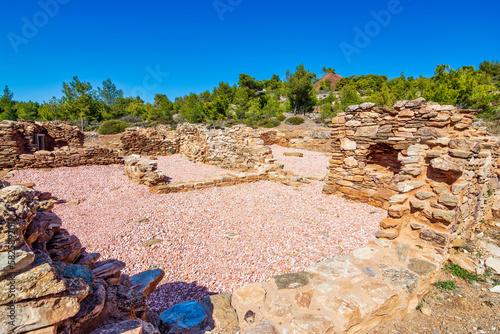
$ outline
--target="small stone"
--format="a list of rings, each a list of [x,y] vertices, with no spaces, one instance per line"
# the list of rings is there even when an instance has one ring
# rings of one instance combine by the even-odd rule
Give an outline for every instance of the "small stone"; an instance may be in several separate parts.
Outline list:
[[[274,281],[278,288],[278,290],[287,289],[295,289],[307,285],[312,277],[312,274],[307,272],[298,272],[300,273],[295,273],[280,275],[274,277]]]
[[[349,158],[344,159],[344,164],[348,167],[354,168],[358,166],[359,164],[359,163],[356,159],[352,157],[347,157]]]
[[[356,142],[346,138],[342,138],[344,139],[341,139],[341,149],[348,151],[352,151],[356,150],[357,145]]]
[[[485,264],[486,266],[491,268],[498,274],[500,274],[500,258],[490,257],[485,261]]]
[[[137,274],[131,277],[130,276],[131,283],[136,289],[140,291],[147,296],[151,294],[163,278],[165,274],[163,270],[159,269],[154,269],[156,270],[151,270]]]
[[[446,247],[447,243],[449,239],[449,235],[425,228],[420,234],[420,238],[433,244],[440,247]]]
[[[400,218],[404,216],[405,215],[410,213],[410,209],[408,206],[402,205],[393,205],[389,207],[388,212],[388,216],[392,217],[393,218]]]
[[[206,321],[208,317],[203,307],[197,301],[188,301],[183,303],[178,304],[167,310],[160,315],[160,321],[159,328],[162,333],[182,333],[197,330],[205,329]]]
[[[143,330],[142,323],[137,320],[127,320],[116,323],[113,323],[93,331],[89,334],[142,334]]]
[[[452,158],[448,156],[441,156],[443,157],[438,157],[431,160],[431,164],[432,168],[443,171],[448,172],[459,173],[463,172],[463,171],[465,167],[465,160],[463,159]]]
[[[420,308],[421,313],[427,316],[430,316],[432,314],[432,310],[427,306],[425,305]]]
[[[238,318],[235,310],[231,304],[231,294],[227,293],[212,295],[203,299],[202,306],[206,305],[208,307],[209,313],[214,320],[215,326],[232,332],[236,332],[239,331],[239,327]]]
[[[495,293],[500,293],[500,285],[498,285],[494,287],[490,289],[488,290]]]
[[[385,277],[387,281],[405,290],[409,296],[410,295],[413,294],[417,286],[419,280],[419,276],[407,269],[399,267],[390,267],[388,268],[381,268],[380,271],[383,277]]]
[[[163,242],[163,240],[161,239],[151,238],[143,243],[143,245],[145,248],[149,248],[155,245]]]
[[[396,245],[396,249],[399,261],[406,261],[408,254],[410,248],[409,245],[401,243],[399,243]]]
[[[397,184],[397,187],[400,192],[405,193],[419,188],[423,186],[425,184],[421,181],[404,181],[406,182],[401,182]]]
[[[365,267],[361,270],[368,276],[371,277],[376,277],[377,275],[377,274],[374,269],[373,267]]]
[[[229,232],[225,234],[224,237],[230,239],[235,239],[239,237],[239,235],[237,233],[233,232]]]
[[[392,205],[400,204],[404,204],[408,198],[407,195],[401,194],[398,194],[391,196],[389,200],[389,203]]]
[[[399,234],[398,230],[394,229],[380,229],[375,233],[376,238],[383,238],[387,239],[392,240],[398,237],[399,235]]]
[[[303,157],[303,153],[297,152],[284,152],[283,154],[284,156],[299,157]]]
[[[415,199],[410,199],[410,205],[413,210],[424,210],[425,208],[425,203],[421,201],[419,201]]]
[[[433,198],[436,196],[434,193],[426,191],[417,191],[415,194],[416,197],[421,200],[425,200]]]
[[[242,287],[236,289],[233,294],[233,300],[240,304],[245,305],[263,303],[266,296],[266,291],[261,284],[256,283],[254,284],[249,284]]]
[[[448,225],[453,222],[455,217],[455,213],[451,211],[435,210],[433,210],[432,213],[432,217],[435,219]]]
[[[445,193],[441,194],[438,201],[442,204],[448,207],[454,208],[455,207],[458,205],[458,197],[449,193]]]
[[[423,275],[427,275],[429,273],[433,271],[437,268],[435,264],[422,260],[413,258],[409,260],[408,268],[421,276]]]

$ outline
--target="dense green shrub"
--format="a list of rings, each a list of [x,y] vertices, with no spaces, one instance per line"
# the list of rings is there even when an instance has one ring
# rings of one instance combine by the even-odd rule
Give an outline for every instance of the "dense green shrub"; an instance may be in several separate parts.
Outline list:
[[[285,120],[286,124],[291,125],[299,125],[304,123],[304,119],[300,117],[291,117]]]
[[[122,132],[131,125],[127,123],[122,121],[116,120],[107,120],[102,123],[97,130],[98,133],[102,135],[113,134],[117,134]]]
[[[279,126],[281,122],[279,119],[272,119],[262,125],[265,128],[273,128]]]

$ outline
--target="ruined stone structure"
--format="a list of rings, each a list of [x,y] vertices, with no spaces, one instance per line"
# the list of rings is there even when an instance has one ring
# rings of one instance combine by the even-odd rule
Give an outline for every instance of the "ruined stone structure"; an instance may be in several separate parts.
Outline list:
[[[157,170],[157,161],[153,160],[143,160],[140,156],[136,155],[131,155],[125,159],[125,173],[132,181],[149,186],[153,186],[166,183],[166,176],[161,172]]]
[[[266,159],[272,158],[272,152],[259,137],[258,133],[247,127],[235,127],[228,129],[212,129],[203,125],[186,124],[181,125],[174,131],[166,127],[161,127],[154,129],[145,129],[131,128],[127,129],[120,139],[120,149],[123,155],[133,154],[150,155],[166,155],[174,153],[180,153],[192,161],[200,162],[238,171],[245,171],[253,169],[259,163],[264,163]]]
[[[264,175],[272,180],[286,179],[278,166],[271,163],[268,144],[310,149],[309,144],[321,150],[330,147],[331,165],[323,191],[387,209],[389,217],[383,220],[376,238],[347,256],[327,259],[313,265],[303,272],[277,276],[267,282],[246,285],[229,294],[210,296],[210,305],[191,301],[177,305],[163,313],[157,323],[151,319],[144,305],[144,295],[151,292],[162,273],[129,278],[119,274],[124,265],[116,261],[97,262],[96,254],[86,254],[76,238],[60,227],[56,217],[50,213],[50,197],[22,187],[11,187],[0,190],[0,208],[3,221],[0,232],[0,284],[6,284],[6,274],[15,275],[25,288],[17,300],[21,322],[11,333],[21,333],[43,327],[63,333],[80,333],[104,326],[131,326],[142,327],[142,333],[155,333],[158,323],[160,332],[205,330],[211,319],[218,328],[245,333],[367,333],[384,322],[413,311],[439,276],[440,269],[447,259],[449,249],[475,229],[483,227],[500,214],[499,165],[500,138],[490,135],[485,129],[473,127],[474,112],[417,100],[399,101],[392,107],[377,107],[371,103],[352,106],[332,120],[332,134],[297,134],[270,130],[252,130],[243,126],[222,130],[196,125],[182,125],[174,132],[167,128],[149,129],[129,129],[123,134],[120,147],[123,154],[161,155],[179,152],[193,160],[247,172],[176,184],[158,184],[152,188],[158,192],[185,191],[207,187],[259,180]],[[152,184],[146,174],[156,172],[155,164],[133,159],[128,162],[129,174],[139,182]],[[15,240],[17,255],[13,269],[6,266],[7,240]],[[0,326],[7,324],[6,311],[9,300],[0,301]],[[29,313],[46,320],[35,326],[24,314]],[[13,239],[8,239],[8,223],[16,221]],[[53,305],[63,303],[66,309],[55,314]],[[109,307],[93,306],[97,301],[105,300]],[[110,308],[121,311],[113,321]],[[48,269],[39,273],[41,264]],[[52,283],[38,286],[37,281]]]
[[[280,146],[299,149],[303,149],[322,152],[326,152],[330,153],[333,142],[333,139],[330,130],[310,131],[288,130],[276,130],[259,130],[259,137],[264,141],[264,145],[271,145],[275,144]]]
[[[2,333],[60,333],[87,334],[122,333],[119,329],[127,329],[136,333],[158,333],[155,317],[150,316],[146,302],[147,297],[161,280],[164,274],[160,269],[130,277],[120,274],[125,264],[117,260],[98,261],[100,254],[88,254],[76,236],[72,235],[62,228],[60,219],[50,211],[55,202],[48,193],[41,193],[22,186],[11,186],[0,189],[0,291],[0,328]]]
[[[68,123],[57,121],[44,123],[28,121],[17,122],[3,121],[0,125],[0,169],[41,168],[88,165],[105,165],[122,162],[119,153],[104,147],[83,147],[84,135],[78,128]]]
[[[459,110],[452,106],[443,106],[433,103],[424,103],[423,99],[418,100],[398,102],[394,107],[376,107],[369,103],[351,107],[333,120],[335,127],[332,133],[336,139],[333,149],[330,170],[324,191],[328,193],[341,194],[348,198],[388,209],[389,217],[381,223],[381,236],[395,239],[403,229],[410,234],[418,233],[421,239],[444,249],[457,234],[463,235],[482,221],[492,221],[492,204],[498,188],[497,161],[499,157],[500,139],[487,133],[486,129],[471,127],[475,114],[468,110]]]

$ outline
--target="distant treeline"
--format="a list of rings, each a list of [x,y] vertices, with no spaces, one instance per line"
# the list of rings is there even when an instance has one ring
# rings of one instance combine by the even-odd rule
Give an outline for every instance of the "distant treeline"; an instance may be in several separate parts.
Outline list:
[[[139,97],[125,97],[122,91],[109,79],[105,80],[100,88],[94,89],[90,83],[81,80],[76,76],[69,82],[64,82],[62,86],[63,96],[59,99],[55,97],[44,103],[16,101],[13,92],[6,86],[0,101],[0,120],[66,120],[74,123],[115,119],[135,122],[142,121],[169,123],[184,121],[195,123],[205,122],[230,124],[243,123],[252,126],[272,127],[279,124],[285,112],[306,113],[318,106],[322,120],[327,120],[350,105],[365,102],[374,102],[380,105],[391,105],[398,100],[407,100],[422,97],[429,101],[455,105],[463,108],[482,109],[485,115],[492,116],[496,115],[500,99],[499,88],[500,63],[496,61],[483,61],[477,69],[472,66],[465,66],[459,69],[453,69],[447,65],[438,65],[432,77],[406,77],[403,72],[400,77],[389,79],[384,75],[373,74],[345,77],[340,80],[332,91],[330,82],[320,81],[319,89],[328,93],[326,99],[317,100],[314,84],[319,80],[315,73],[306,70],[303,64],[296,67],[295,72],[287,71],[285,81],[275,74],[270,79],[258,80],[246,74],[240,74],[238,83],[232,86],[223,81],[211,91],[206,91],[200,94],[192,93],[183,97],[177,97],[172,101],[164,94],[156,94],[154,103],[146,103]],[[323,74],[336,73],[333,68],[323,68]]]

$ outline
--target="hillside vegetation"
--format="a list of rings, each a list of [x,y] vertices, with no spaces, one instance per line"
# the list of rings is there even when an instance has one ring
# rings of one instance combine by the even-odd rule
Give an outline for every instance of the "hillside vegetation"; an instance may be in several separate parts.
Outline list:
[[[386,76],[371,74],[340,78],[332,68],[323,68],[323,80],[300,64],[293,73],[288,70],[284,81],[275,73],[270,79],[258,80],[246,74],[240,74],[237,84],[232,85],[221,81],[218,86],[199,94],[193,93],[171,100],[163,93],[156,94],[154,103],[145,102],[139,97],[126,97],[111,80],[107,79],[95,90],[89,82],[82,81],[76,76],[69,82],[63,82],[61,99],[55,97],[44,103],[16,101],[13,92],[6,86],[0,99],[0,120],[66,120],[95,131],[100,122],[107,120],[121,120],[128,123],[149,122],[147,124],[190,122],[229,125],[244,123],[253,127],[275,127],[286,118],[284,113],[308,113],[315,109],[320,112],[319,121],[326,122],[338,112],[350,105],[365,102],[373,102],[379,105],[391,105],[398,100],[407,100],[422,97],[429,101],[454,105],[463,108],[480,109],[480,116],[486,119],[492,127],[500,129],[496,122],[500,117],[498,113],[500,80],[500,63],[496,61],[483,61],[477,70],[474,66],[465,66],[459,69],[454,69],[447,65],[437,65],[433,77],[406,77],[403,72],[399,77],[390,79]],[[315,85],[327,98],[318,99]],[[329,78],[342,79],[332,82]]]

